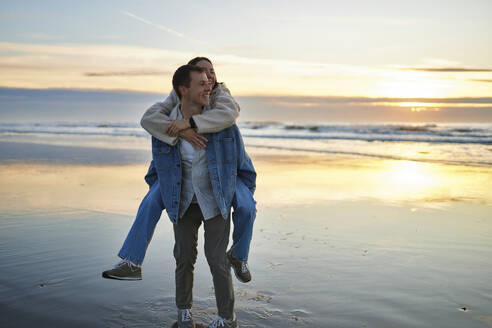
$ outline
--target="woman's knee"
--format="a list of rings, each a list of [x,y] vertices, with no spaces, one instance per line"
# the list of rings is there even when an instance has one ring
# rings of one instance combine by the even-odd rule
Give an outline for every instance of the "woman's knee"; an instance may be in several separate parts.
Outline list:
[[[149,192],[148,196],[146,200],[148,204],[148,206],[159,209],[164,209],[163,201],[162,200],[162,196],[159,188],[152,188]]]
[[[234,210],[237,211],[236,215],[240,215],[242,219],[246,219],[253,222],[256,216],[256,205],[257,204],[248,202],[244,204],[240,204],[237,209]]]

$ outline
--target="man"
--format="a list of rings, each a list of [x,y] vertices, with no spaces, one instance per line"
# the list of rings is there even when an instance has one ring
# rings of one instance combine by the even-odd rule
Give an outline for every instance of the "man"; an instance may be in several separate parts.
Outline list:
[[[204,135],[208,142],[207,147],[196,150],[182,138],[176,146],[171,146],[155,138],[152,139],[153,162],[157,173],[157,179],[149,193],[158,188],[162,197],[161,201],[166,209],[169,217],[174,224],[176,272],[176,304],[178,308],[178,327],[195,327],[191,312],[192,302],[193,274],[197,253],[197,237],[199,227],[203,220],[205,233],[205,252],[212,275],[219,316],[208,327],[237,327],[237,320],[234,314],[234,291],[226,251],[229,240],[230,224],[230,212],[236,186],[236,176],[249,188],[254,192],[256,174],[249,158],[245,152],[238,126],[233,126],[222,131]],[[188,119],[193,115],[201,113],[209,103],[210,87],[207,77],[202,68],[185,64],[177,70],[173,77],[173,87],[181,101],[181,105],[176,106],[174,111],[178,112],[178,118]]]
[[[210,105],[202,113],[194,115],[188,119],[178,120],[178,111],[172,111],[180,101],[174,89],[164,102],[154,104],[145,113],[141,122],[142,127],[154,137],[159,140],[173,146],[180,140],[170,133],[171,122],[178,123],[194,123],[197,127],[180,129],[179,136],[193,145],[196,149],[206,147],[206,138],[197,133],[210,133],[219,132],[233,125],[239,111],[239,106],[231,95],[224,83],[218,83],[210,60],[204,57],[196,57],[187,64],[203,67],[212,86]],[[157,179],[157,172],[153,161],[152,161],[145,179],[151,189],[142,201],[133,225],[118,254],[122,260],[114,268],[103,272],[103,278],[125,280],[142,280],[142,264],[156,225],[164,208],[160,193],[159,183],[155,183]],[[236,181],[236,188],[233,203],[234,212],[232,218],[234,223],[233,240],[233,245],[227,254],[236,276],[242,282],[249,282],[251,278],[247,262],[253,227],[253,223],[256,215],[256,208],[252,190],[239,177]]]

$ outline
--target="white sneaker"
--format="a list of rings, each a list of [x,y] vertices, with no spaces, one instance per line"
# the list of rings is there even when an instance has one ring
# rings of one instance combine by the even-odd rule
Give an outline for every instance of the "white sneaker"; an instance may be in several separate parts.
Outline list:
[[[195,324],[192,315],[191,309],[178,309],[178,319],[177,324],[178,328],[195,328]]]
[[[220,327],[231,328],[237,328],[239,327],[235,315],[232,321],[227,320],[219,316],[211,322],[208,327],[209,328],[216,328]]]

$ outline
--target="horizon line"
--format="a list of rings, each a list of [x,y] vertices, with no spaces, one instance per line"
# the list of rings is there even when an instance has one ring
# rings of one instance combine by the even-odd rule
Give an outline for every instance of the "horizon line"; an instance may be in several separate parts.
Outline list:
[[[469,97],[465,96],[459,97],[372,97],[353,95],[342,96],[336,95],[285,95],[273,94],[269,95],[261,94],[250,94],[246,95],[237,95],[234,97],[243,98],[285,99],[311,100],[315,99],[320,100],[328,100],[344,102],[348,101],[357,103],[378,102],[400,103],[405,102],[432,103],[450,103],[448,104],[462,103],[475,104],[473,103],[492,104],[492,97]],[[159,95],[169,94],[167,92],[158,92],[124,89],[80,88],[59,87],[39,88],[34,88],[0,86],[0,90],[35,91],[71,91],[75,92],[116,93]]]

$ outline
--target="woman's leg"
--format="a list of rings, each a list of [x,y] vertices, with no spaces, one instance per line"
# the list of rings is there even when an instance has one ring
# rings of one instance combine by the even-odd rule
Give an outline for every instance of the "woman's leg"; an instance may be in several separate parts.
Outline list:
[[[165,207],[164,207],[158,182],[153,184],[140,204],[135,220],[118,255],[120,258],[128,260],[136,264],[141,265],[144,259],[148,245],[150,242],[156,226]]]
[[[235,196],[232,203],[234,210],[232,216],[234,226],[233,231],[233,243],[231,250],[233,257],[241,261],[247,261],[253,232],[253,226],[256,215],[256,203],[251,192],[239,178],[236,181],[236,187]]]

